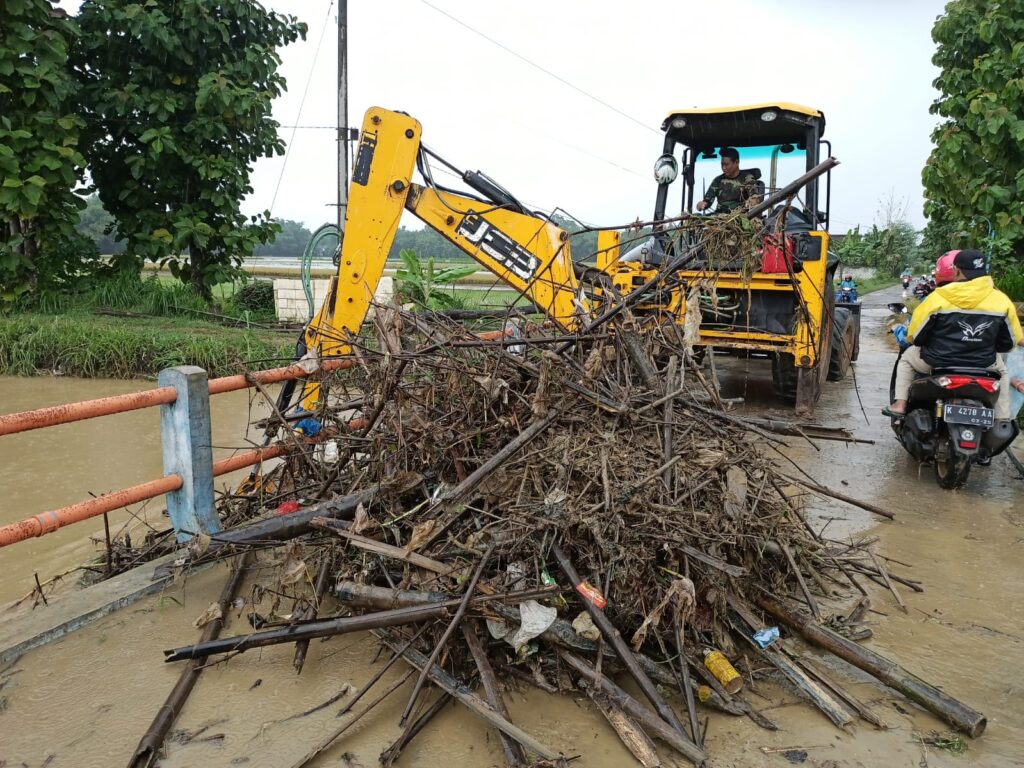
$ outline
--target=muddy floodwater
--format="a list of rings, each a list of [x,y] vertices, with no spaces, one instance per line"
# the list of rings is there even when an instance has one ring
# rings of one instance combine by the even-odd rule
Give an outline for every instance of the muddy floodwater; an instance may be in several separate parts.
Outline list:
[[[876,552],[910,567],[892,567],[923,584],[924,592],[898,587],[909,611],[902,613],[889,591],[871,586],[871,648],[988,716],[988,730],[960,756],[920,744],[920,738],[948,730],[942,722],[840,662],[829,662],[839,678],[889,725],[881,731],[859,721],[849,733],[839,730],[789,688],[760,677],[747,687],[747,699],[779,728],[765,731],[750,720],[702,710],[712,767],[808,765],[817,767],[1024,766],[1024,482],[1004,457],[974,471],[964,490],[945,492],[898,447],[878,409],[885,404],[894,349],[884,333],[886,292],[865,297],[862,350],[855,379],[828,385],[818,409],[821,423],[847,425],[873,445],[820,442],[815,448],[790,438],[786,454],[817,481],[895,512],[893,523],[841,504],[810,499],[816,524],[837,537],[877,537]],[[93,768],[123,765],[177,679],[181,666],[162,663],[162,650],[196,641],[193,620],[218,596],[227,571],[219,564],[0,668],[0,765]],[[205,670],[167,742],[163,766],[291,766],[324,736],[348,721],[335,715],[343,701],[301,717],[346,687],[359,688],[380,665],[372,637],[351,635],[313,642],[301,677],[294,674],[290,645],[253,650]],[[155,413],[138,412],[100,426],[74,425],[0,440],[0,519],[6,521],[161,474]],[[526,686],[507,694],[512,719],[540,740],[580,759],[572,764],[606,768],[636,764],[587,700],[547,694]],[[495,732],[452,704],[404,752],[396,765],[485,767],[503,764]],[[0,552],[0,595],[6,602],[28,591],[33,570],[43,579],[86,559],[94,550],[87,538],[102,533],[102,525],[86,524]],[[412,683],[408,684],[355,725],[311,766],[377,765],[377,756],[400,732],[397,722]],[[0,379],[3,410],[8,411],[150,386],[128,383]],[[768,397],[769,372],[764,361],[717,359],[725,394],[745,397],[744,409],[782,412]],[[214,443],[243,447],[248,399],[214,398]],[[232,613],[224,636],[248,631],[245,622]],[[405,672],[397,664],[379,684],[381,690]]]

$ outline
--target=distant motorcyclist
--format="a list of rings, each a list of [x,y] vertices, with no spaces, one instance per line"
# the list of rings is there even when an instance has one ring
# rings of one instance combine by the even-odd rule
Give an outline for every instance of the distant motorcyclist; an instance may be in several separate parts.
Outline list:
[[[929,375],[933,368],[956,367],[986,368],[999,372],[1003,382],[1007,377],[1006,365],[1000,354],[1011,350],[1015,344],[1024,346],[1024,335],[1014,305],[1006,295],[997,289],[987,271],[984,254],[976,250],[949,251],[939,261],[943,263],[942,277],[948,276],[948,262],[952,261],[953,281],[940,286],[919,305],[912,315],[907,337],[912,346],[905,351],[897,366],[894,402],[882,412],[893,417],[905,416],[910,388],[917,374]],[[994,415],[996,419],[1010,419],[1009,385],[1004,384],[1000,387]],[[1024,386],[1024,382],[1017,380],[1008,383],[1013,387]],[[937,267],[936,278],[941,278]]]
[[[845,274],[839,285],[839,298],[848,301],[856,302],[858,297],[857,294],[857,286],[852,274]]]
[[[903,297],[906,297],[913,275],[910,266],[906,266],[900,275],[900,278],[903,290]]]

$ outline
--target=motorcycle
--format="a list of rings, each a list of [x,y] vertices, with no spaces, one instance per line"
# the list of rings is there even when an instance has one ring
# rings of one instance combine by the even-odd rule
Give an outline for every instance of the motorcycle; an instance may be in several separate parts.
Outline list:
[[[935,284],[929,279],[921,278],[915,285],[913,289],[913,295],[918,299],[922,300],[928,296],[935,288]]]
[[[993,457],[1007,449],[1020,431],[1014,420],[994,420],[994,408],[1001,384],[998,373],[986,369],[968,368],[934,369],[930,375],[919,376],[911,386],[906,415],[891,419],[891,425],[897,439],[910,455],[922,462],[933,464],[936,481],[943,489],[957,489],[966,483],[973,464],[987,465]],[[890,387],[890,400],[895,396],[896,366],[894,366]]]
[[[844,303],[858,303],[858,293],[856,288],[843,288],[841,287],[836,289],[835,294],[835,301],[837,304]]]

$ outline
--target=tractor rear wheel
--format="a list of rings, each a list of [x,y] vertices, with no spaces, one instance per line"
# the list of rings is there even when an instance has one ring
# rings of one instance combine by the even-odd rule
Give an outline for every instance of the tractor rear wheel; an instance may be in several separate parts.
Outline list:
[[[836,308],[831,333],[831,353],[829,361],[827,377],[828,381],[839,381],[845,378],[849,371],[852,360],[856,342],[856,327],[850,309]]]
[[[778,353],[772,356],[772,387],[774,395],[779,399],[789,404],[794,403],[797,395],[798,377],[798,372],[793,355],[785,353]]]

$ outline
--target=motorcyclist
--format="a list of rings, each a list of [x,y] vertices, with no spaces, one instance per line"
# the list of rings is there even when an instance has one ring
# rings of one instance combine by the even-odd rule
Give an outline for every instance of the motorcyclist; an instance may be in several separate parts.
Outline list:
[[[953,250],[944,254],[937,260],[934,275],[936,287],[941,286],[956,280],[956,270],[954,264],[955,255],[960,251]],[[908,324],[904,323],[895,323],[889,328],[896,338],[901,350],[907,349],[912,344],[907,340]],[[909,272],[909,268],[904,271]]]
[[[857,301],[857,287],[852,274],[845,274],[839,285],[840,294],[848,294],[853,301]]]
[[[1014,344],[1024,346],[1024,335],[1014,305],[1006,295],[997,289],[987,271],[985,255],[976,250],[950,251],[939,260],[944,266],[943,270],[936,269],[936,278],[949,276],[948,266],[951,261],[953,273],[952,281],[940,286],[919,305],[912,315],[907,337],[912,346],[905,351],[897,366],[894,402],[882,412],[895,419],[905,415],[910,388],[917,374],[929,375],[933,368],[952,367],[986,368],[999,372],[1004,382],[1008,372],[1000,353],[1011,351]],[[1000,387],[994,415],[996,419],[1010,419],[1010,386],[1024,392],[1024,381],[1014,378],[1009,385]]]

